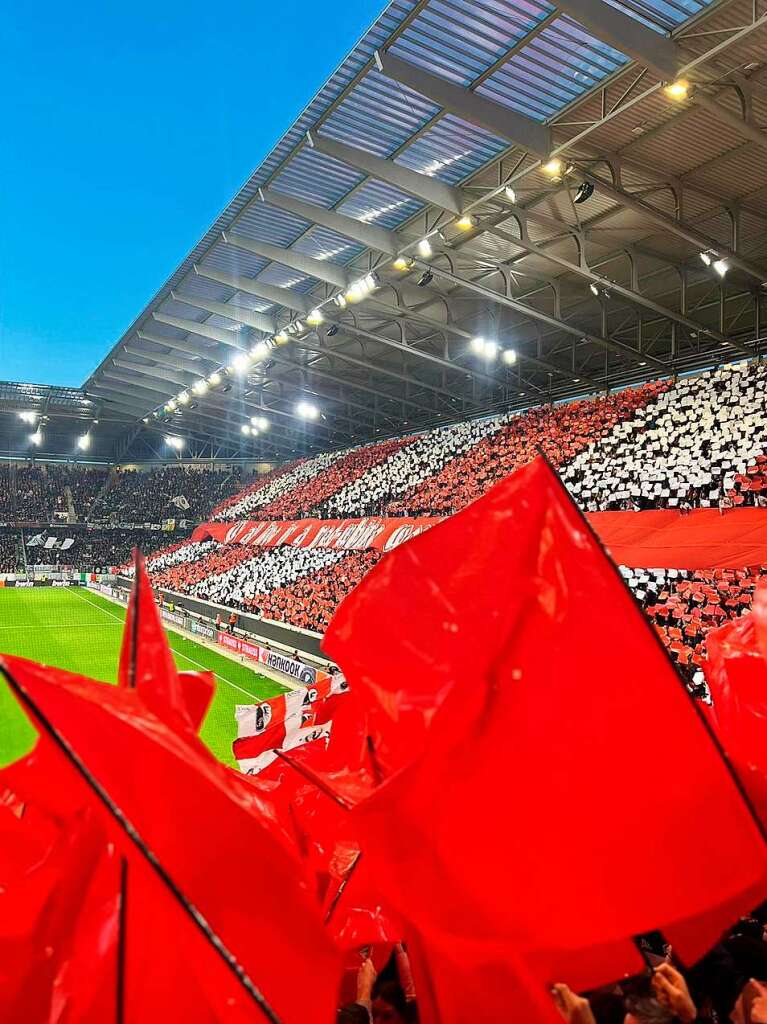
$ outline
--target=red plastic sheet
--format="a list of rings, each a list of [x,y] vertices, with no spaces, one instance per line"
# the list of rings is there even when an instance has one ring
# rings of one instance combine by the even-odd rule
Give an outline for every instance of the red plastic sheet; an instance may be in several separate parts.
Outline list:
[[[767,508],[737,508],[721,513],[716,509],[697,509],[685,514],[671,510],[625,511],[589,513],[587,518],[617,564],[640,568],[712,569],[767,565]]]
[[[603,983],[641,968],[629,938],[640,932],[696,921],[695,936],[680,933],[679,954],[693,960],[715,941],[723,928],[767,892],[767,851],[762,833],[702,719],[649,625],[548,465],[536,459],[457,515],[383,559],[341,606],[325,638],[325,650],[344,670],[352,688],[366,701],[373,735],[388,737],[394,725],[404,740],[381,751],[395,773],[353,812],[377,882],[391,904],[421,936],[430,958],[440,951],[434,980],[442,1021],[503,1018],[502,1001],[521,986],[530,995],[525,970],[540,984],[562,979],[577,988]]]

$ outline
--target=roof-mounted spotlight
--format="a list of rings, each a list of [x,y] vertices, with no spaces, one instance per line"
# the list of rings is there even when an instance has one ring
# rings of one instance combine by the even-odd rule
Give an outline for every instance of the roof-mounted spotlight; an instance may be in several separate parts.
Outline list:
[[[394,269],[401,271],[405,271],[411,269],[414,262],[411,257],[404,256],[400,256],[396,257],[392,264]]]
[[[287,343],[289,339],[289,336],[286,330],[281,330],[274,336],[274,340],[277,345],[281,345]]]
[[[33,411],[23,411],[18,414],[20,419],[25,423],[32,425],[36,422],[37,418],[37,413]]]
[[[573,202],[576,204],[581,204],[586,202],[593,195],[595,188],[591,182],[587,181],[583,181],[579,187],[574,197]]]
[[[713,262],[712,267],[719,277],[723,278],[726,274],[729,268],[729,262],[725,259],[720,259]]]
[[[507,185],[504,189],[504,193],[506,197],[510,202],[515,203],[517,202],[517,198],[516,193],[513,187]]]
[[[262,416],[253,416],[250,420],[250,424],[258,430],[264,430],[268,429],[269,425],[269,421],[266,417]]]
[[[79,436],[77,440],[77,445],[79,449],[84,451],[89,449],[91,444],[91,440],[90,435],[86,433],[86,434]]]
[[[250,358],[248,354],[244,352],[240,352],[235,355],[230,364],[230,368],[237,374],[241,374],[245,373],[250,363]]]
[[[598,286],[592,281],[589,285],[589,289],[594,296],[599,296],[600,292]]]
[[[422,238],[418,244],[418,252],[421,257],[428,258],[432,256],[433,252],[431,244],[428,238]]]
[[[208,383],[210,387],[216,387],[220,385],[222,380],[222,376],[218,371],[214,371],[208,378]]]
[[[419,279],[416,286],[423,287],[429,284],[433,279],[433,271],[426,269]]]
[[[185,442],[183,438],[181,437],[169,435],[165,439],[167,445],[172,448],[178,451],[182,450],[184,448]]]
[[[706,267],[711,266],[712,260],[712,256],[710,251],[703,251],[699,253],[699,257]]]
[[[478,220],[474,215],[469,214],[465,214],[456,220],[456,226],[463,231],[467,231],[477,226]]]
[[[189,411],[194,410],[198,408],[199,407],[199,403],[195,401],[191,401],[187,407]]]
[[[296,406],[296,414],[303,419],[315,420],[319,417],[320,413],[319,409],[312,403],[301,401]]]
[[[33,445],[39,446],[42,443],[43,437],[42,433],[39,429],[29,436],[29,439]]]
[[[477,354],[481,354],[484,350],[486,342],[484,338],[479,336],[474,336],[470,341],[470,349]]]
[[[250,356],[252,360],[257,361],[262,359],[268,356],[269,348],[265,341],[261,341],[256,343],[250,351]]]
[[[245,435],[250,435],[251,433],[251,427],[247,424],[243,424],[241,428],[241,432]]]
[[[170,399],[165,407],[167,412],[174,412],[178,407],[178,402],[174,399]]]
[[[563,161],[559,158],[553,158],[542,165],[541,170],[554,181],[561,181],[565,172],[565,166]]]
[[[190,401],[190,396],[189,392],[185,390],[181,392],[178,396],[178,402],[183,405],[188,405]]]
[[[690,91],[690,83],[685,79],[678,79],[666,84],[663,89],[664,94],[670,99],[680,102],[688,98]]]
[[[339,308],[345,308],[347,304],[347,300],[345,294],[341,293],[335,296],[333,300]]]
[[[331,337],[337,334],[339,330],[338,324],[333,324],[327,328],[326,335],[327,337]]]
[[[207,391],[209,386],[208,382],[203,379],[195,381],[192,387],[193,392],[198,395],[204,395]]]
[[[307,319],[307,323],[313,326],[319,325],[323,322],[324,318],[322,312],[319,308],[315,308],[308,314]]]
[[[517,354],[515,348],[509,348],[503,350],[501,357],[504,363],[508,365],[512,365],[516,363],[517,359]]]
[[[144,417],[143,416],[142,421],[144,424],[148,424],[150,421],[149,417]],[[156,415],[156,414],[157,413],[153,414]]]

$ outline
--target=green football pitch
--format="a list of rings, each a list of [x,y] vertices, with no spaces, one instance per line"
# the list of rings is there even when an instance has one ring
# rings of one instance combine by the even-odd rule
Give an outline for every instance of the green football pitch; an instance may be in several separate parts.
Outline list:
[[[87,590],[78,588],[0,588],[0,652],[23,657],[57,667],[107,683],[116,683],[125,609]],[[183,670],[212,670],[216,677],[216,692],[201,731],[201,737],[215,755],[225,763],[234,764],[230,747],[236,735],[234,705],[250,703],[285,692],[285,687],[239,663],[169,630],[167,634],[177,667]],[[4,682],[0,680],[0,766],[12,762],[27,752],[34,744],[35,732]]]

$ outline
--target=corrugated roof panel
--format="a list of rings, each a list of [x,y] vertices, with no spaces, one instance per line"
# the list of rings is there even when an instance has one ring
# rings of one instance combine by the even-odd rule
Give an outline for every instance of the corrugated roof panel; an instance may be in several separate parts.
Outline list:
[[[229,288],[219,283],[192,272],[180,284],[179,291],[202,299],[209,299],[215,301],[226,301],[231,292]]]
[[[371,224],[390,229],[394,229],[405,220],[423,208],[424,204],[391,185],[375,180],[369,180],[338,207],[338,211],[365,223]]]
[[[273,304],[248,293],[239,292],[235,292],[230,301],[232,305],[247,309],[256,312],[265,312],[272,309]]]
[[[268,261],[259,256],[226,244],[221,241],[213,246],[199,265],[223,271],[234,274],[240,274],[246,276],[254,276],[267,265]]]
[[[315,278],[308,276],[277,263],[271,263],[258,277],[258,282],[272,285],[301,293],[305,293],[309,291],[319,283]]]
[[[233,228],[236,233],[275,245],[284,247],[288,246],[309,227],[309,222],[277,207],[257,201],[240,215]]]
[[[508,147],[508,143],[448,113],[397,156],[396,161],[414,170],[455,185]]]
[[[573,20],[562,16],[549,25],[525,47],[477,88],[476,92],[541,122],[554,116],[558,111],[628,62],[628,58],[608,45],[595,39]]]
[[[363,179],[364,175],[347,165],[306,145],[304,145],[270,185],[277,191],[326,208],[333,206],[348,192]]]
[[[385,157],[402,146],[406,141],[439,111],[439,107],[414,91],[393,81],[372,68],[366,75],[322,123],[322,134],[359,147]]]
[[[293,247],[296,251],[314,258],[341,265],[345,264],[363,252],[365,247],[357,243],[351,242],[344,237],[326,228],[317,226],[300,238]]]
[[[505,0],[433,0],[408,26],[391,47],[392,53],[462,86],[468,86],[497,62],[509,48],[520,41],[542,20],[552,12],[553,6],[537,0],[516,0],[512,3]]]

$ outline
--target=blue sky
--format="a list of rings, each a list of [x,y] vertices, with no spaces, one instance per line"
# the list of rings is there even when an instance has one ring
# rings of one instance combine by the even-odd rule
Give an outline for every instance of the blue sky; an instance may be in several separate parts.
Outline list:
[[[65,5],[44,0],[38,5],[5,5],[0,36],[0,95],[4,97],[0,170],[0,379],[80,385],[191,248],[383,8],[385,0],[357,0],[350,4],[297,0],[215,3],[199,0]]]

